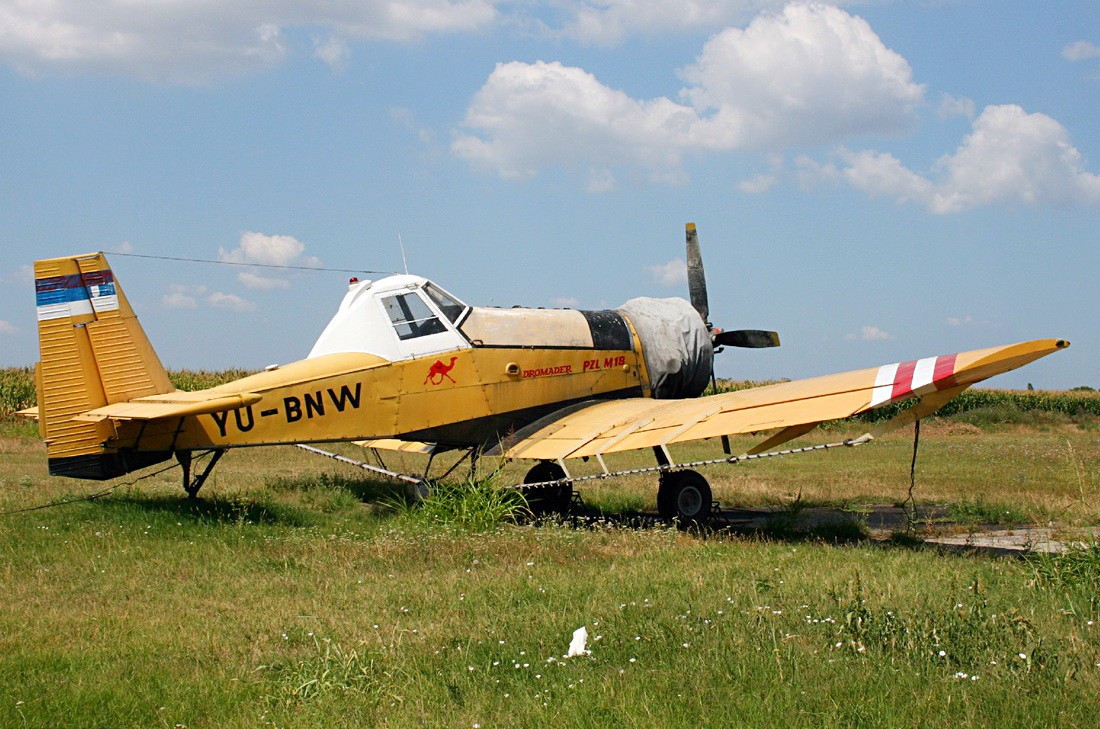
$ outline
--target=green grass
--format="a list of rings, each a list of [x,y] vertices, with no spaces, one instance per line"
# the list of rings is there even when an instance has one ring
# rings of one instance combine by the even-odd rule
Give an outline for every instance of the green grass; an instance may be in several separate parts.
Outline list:
[[[953,726],[1088,726],[1097,720],[1094,615],[1084,597],[1067,597],[1060,582],[1039,580],[1031,563],[956,557],[891,548],[697,538],[671,530],[571,529],[556,524],[499,531],[426,530],[358,508],[322,517],[282,510],[172,508],[163,500],[131,494],[34,517],[3,535],[5,609],[2,620],[0,723],[7,726],[604,726],[608,723],[655,726],[938,726],[950,701]],[[571,632],[583,624],[589,629],[591,656],[563,659]]]
[[[901,432],[866,446],[704,470],[724,506],[787,508],[770,528],[757,533],[683,532],[651,521],[613,518],[655,508],[652,475],[591,482],[580,488],[593,519],[525,522],[496,485],[519,482],[524,468],[513,465],[493,481],[458,478],[420,507],[407,506],[399,488],[286,447],[230,451],[195,501],[185,499],[176,470],[159,474],[94,500],[0,517],[0,727],[606,727],[1100,726],[1100,558],[1094,545],[1059,556],[1016,559],[935,551],[909,539],[870,541],[861,509],[867,504],[898,503],[908,495],[912,433]],[[1051,521],[1067,532],[1100,522],[1100,444],[1088,421],[979,427],[946,419],[923,429],[915,494],[918,504],[942,504],[962,521]],[[92,494],[106,484],[49,478],[33,425],[0,421],[0,512]],[[811,504],[843,507],[852,517],[815,525],[801,518]],[[587,627],[591,655],[564,659],[572,631]],[[701,444],[673,452],[681,460],[714,456],[717,444]],[[395,454],[388,465],[419,473],[420,461]],[[645,458],[622,456],[611,465],[648,465]],[[806,439],[835,440],[836,431]]]

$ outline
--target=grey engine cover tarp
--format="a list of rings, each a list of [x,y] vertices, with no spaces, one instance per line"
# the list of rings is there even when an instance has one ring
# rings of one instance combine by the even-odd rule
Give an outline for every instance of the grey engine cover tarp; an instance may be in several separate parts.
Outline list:
[[[702,393],[711,378],[714,351],[711,337],[698,313],[687,301],[677,298],[658,299],[652,298],[634,298],[618,308],[632,323],[640,341],[654,397],[664,399],[694,397]]]

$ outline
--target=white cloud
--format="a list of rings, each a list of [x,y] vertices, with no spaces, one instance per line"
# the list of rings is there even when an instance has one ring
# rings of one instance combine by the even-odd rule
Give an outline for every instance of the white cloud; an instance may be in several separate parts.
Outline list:
[[[923,99],[923,86],[913,83],[911,69],[904,58],[884,45],[867,22],[832,6],[816,4],[791,4],[778,15],[759,15],[746,29],[728,28],[707,41],[696,63],[682,70],[681,76],[693,85],[680,93],[698,110],[715,112],[706,122],[720,146],[779,147],[825,142],[857,134],[900,132],[913,121],[915,108]]]
[[[343,39],[413,39],[425,33],[469,31],[489,25],[497,15],[492,0],[362,0],[352,3],[333,3],[328,0],[239,0],[215,3],[208,0],[53,0],[49,2],[0,1],[0,59],[30,74],[50,69],[74,72],[120,73],[160,81],[194,83],[220,76],[267,68],[280,62],[289,53],[285,31],[299,28],[320,29],[328,38],[316,51],[326,63],[341,59]]]
[[[200,296],[202,291],[195,292],[188,287],[177,285],[169,285],[169,292],[161,297],[161,302],[164,307],[172,309],[193,309],[197,308],[197,300],[193,294],[197,292]]]
[[[840,173],[835,164],[831,163],[822,163],[815,160],[806,155],[800,155],[795,158],[796,176],[799,184],[802,188],[809,189],[824,184],[835,183],[840,177]]]
[[[851,334],[845,335],[845,339],[849,341],[882,341],[894,339],[893,335],[876,326],[867,325],[862,327],[858,334]]]
[[[773,187],[778,181],[778,176],[770,174],[760,174],[752,178],[741,181],[738,185],[738,189],[742,192],[750,194],[757,194],[765,192]]]
[[[572,297],[560,297],[553,299],[552,303],[557,307],[566,308],[575,308],[579,306],[581,302],[577,299]]]
[[[948,118],[960,116],[972,120],[974,119],[976,112],[976,106],[974,101],[966,97],[956,97],[947,93],[941,95],[941,102],[937,112],[940,118]]]
[[[1094,43],[1082,40],[1079,40],[1064,47],[1061,53],[1062,57],[1070,61],[1080,61],[1100,58],[1100,46]]]
[[[634,100],[624,93],[601,84],[594,76],[578,68],[539,61],[532,64],[520,62],[498,64],[472,102],[464,120],[467,127],[485,132],[488,138],[460,134],[451,145],[454,154],[496,171],[505,178],[530,178],[543,166],[597,165],[605,167],[637,163],[647,167],[660,168],[679,165],[684,136],[698,119],[692,110],[664,98],[648,102]]]
[[[240,312],[251,311],[256,308],[255,304],[237,295],[215,291],[211,292],[206,285],[192,285],[170,284],[168,288],[168,292],[161,297],[161,303],[164,307],[172,309],[197,309],[201,301],[208,306]]]
[[[1027,113],[1017,105],[987,106],[973,124],[973,129],[953,154],[942,157],[936,164],[938,179],[932,180],[908,169],[892,155],[871,151],[841,153],[849,167],[842,170],[843,177],[853,186],[870,194],[883,194],[895,197],[901,202],[909,200],[919,201],[935,214],[954,213],[981,205],[1004,204],[1051,205],[1060,207],[1100,206],[1100,176],[1084,170],[1080,152],[1070,144],[1067,130],[1053,119],[1040,113]]]
[[[989,322],[975,319],[974,317],[969,314],[961,317],[947,317],[946,322],[949,326],[955,327],[974,326],[988,326]]]
[[[710,38],[695,62],[680,72],[689,86],[679,91],[680,102],[663,97],[643,101],[605,85],[585,70],[553,62],[499,64],[472,100],[463,123],[472,133],[459,133],[452,144],[453,153],[506,178],[529,178],[546,166],[607,170],[619,167],[641,167],[652,181],[682,180],[681,163],[685,154],[716,150],[781,149],[872,133],[894,134],[907,126],[923,96],[923,87],[912,82],[910,66],[902,57],[885,47],[866,22],[832,6],[795,4],[776,15],[760,15],[745,29],[730,28]],[[604,189],[606,184],[589,184],[595,189]]]
[[[16,327],[5,320],[0,320],[0,335],[12,335],[16,334],[18,330]]]
[[[247,232],[241,235],[239,247],[229,251],[219,247],[219,260],[232,263],[245,263],[274,266],[287,266],[318,267],[322,265],[320,260],[311,256],[303,256],[305,246],[294,237],[283,235],[267,235],[256,232]]]
[[[899,202],[915,199],[925,201],[931,197],[933,188],[932,183],[908,169],[893,155],[866,150],[858,153],[842,152],[849,166],[840,173],[851,185],[873,196],[883,195],[895,197]]]
[[[790,0],[580,0],[573,5],[576,14],[565,23],[562,33],[585,42],[606,45],[617,44],[630,34],[665,34],[679,30],[705,30],[710,28],[742,24],[761,11],[779,9]],[[829,4],[838,6],[858,4],[859,0],[837,0]]]
[[[646,268],[650,273],[656,283],[666,287],[673,287],[686,286],[687,282],[687,270],[685,260],[677,258],[662,264],[647,266]]]
[[[264,277],[248,272],[241,272],[237,277],[240,282],[249,289],[262,290],[284,289],[290,287],[290,282],[284,279]]]
[[[350,50],[344,40],[334,35],[324,39],[314,37],[314,55],[335,70],[344,70],[350,58]]]
[[[207,297],[206,301],[212,306],[238,312],[244,312],[253,310],[256,308],[254,304],[237,295],[218,292],[214,292]]]

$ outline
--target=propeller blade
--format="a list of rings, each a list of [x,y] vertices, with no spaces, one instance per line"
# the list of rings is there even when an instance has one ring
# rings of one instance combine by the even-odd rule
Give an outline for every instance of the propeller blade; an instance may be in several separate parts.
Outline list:
[[[712,326],[709,318],[709,308],[705,276],[695,223],[686,223],[686,262],[689,291],[691,304],[700,315],[709,330]]]
[[[718,332],[714,338],[714,346],[728,346],[748,348],[764,348],[781,346],[778,332],[762,330],[732,330]]]

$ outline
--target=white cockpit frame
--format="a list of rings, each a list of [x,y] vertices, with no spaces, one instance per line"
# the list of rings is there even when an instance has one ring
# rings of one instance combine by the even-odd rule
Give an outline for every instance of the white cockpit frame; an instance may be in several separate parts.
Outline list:
[[[359,352],[374,355],[390,361],[401,361],[452,350],[470,348],[471,344],[458,328],[470,310],[467,305],[425,278],[413,275],[394,275],[375,281],[352,281],[339,309],[318,339],[307,357],[311,358],[338,353]]]

